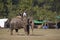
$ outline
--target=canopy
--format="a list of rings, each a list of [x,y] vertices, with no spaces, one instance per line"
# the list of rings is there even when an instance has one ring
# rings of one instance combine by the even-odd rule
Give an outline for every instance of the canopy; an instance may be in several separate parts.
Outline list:
[[[3,27],[4,27],[4,23],[9,19],[0,19],[0,26]]]
[[[60,16],[56,16],[57,19],[60,19]]]
[[[38,20],[34,20],[34,24],[42,24],[43,22],[44,21]]]

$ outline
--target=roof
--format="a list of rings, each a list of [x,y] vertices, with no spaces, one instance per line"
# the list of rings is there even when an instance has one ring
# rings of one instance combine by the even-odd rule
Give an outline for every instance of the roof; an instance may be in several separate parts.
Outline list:
[[[34,20],[34,23],[41,24],[39,23],[43,23],[43,21],[38,20]]]

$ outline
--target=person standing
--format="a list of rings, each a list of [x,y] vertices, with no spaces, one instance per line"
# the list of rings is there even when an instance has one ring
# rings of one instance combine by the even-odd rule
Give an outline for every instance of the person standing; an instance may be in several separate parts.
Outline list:
[[[26,12],[24,12],[23,14],[23,18],[25,16],[27,16]]]
[[[57,24],[59,30],[60,26],[60,20]]]

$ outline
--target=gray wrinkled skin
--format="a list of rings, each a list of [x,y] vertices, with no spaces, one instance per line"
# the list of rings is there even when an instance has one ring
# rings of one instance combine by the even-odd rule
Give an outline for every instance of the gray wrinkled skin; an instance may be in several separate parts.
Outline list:
[[[27,18],[25,17],[22,21],[22,18],[21,18],[15,17],[17,18],[12,18],[12,21],[11,19],[10,23],[11,35],[13,34],[13,30],[16,29],[20,29],[22,26],[26,31],[25,27],[26,29],[27,22]]]
[[[13,35],[13,30],[16,29],[18,30],[19,29],[23,27],[25,32],[25,34],[29,35],[29,31],[27,31],[27,29],[29,30],[29,28],[27,28],[27,24],[28,26],[27,19],[28,21],[27,17],[20,18],[16,17],[17,18],[12,18],[10,22],[10,25],[11,35]],[[32,27],[31,26],[33,32],[34,23],[32,21],[31,25]]]

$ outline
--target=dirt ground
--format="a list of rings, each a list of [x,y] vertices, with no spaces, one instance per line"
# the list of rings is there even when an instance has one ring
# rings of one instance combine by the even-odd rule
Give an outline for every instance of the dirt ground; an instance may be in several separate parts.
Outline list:
[[[19,33],[14,32],[16,31],[12,32],[14,33],[14,35],[10,35],[10,30],[8,29],[0,29],[0,40],[60,40],[60,28],[59,30],[57,29],[34,29],[33,35],[32,36],[32,31],[30,29],[30,35],[28,36],[26,36],[24,30],[22,29],[19,30]]]

